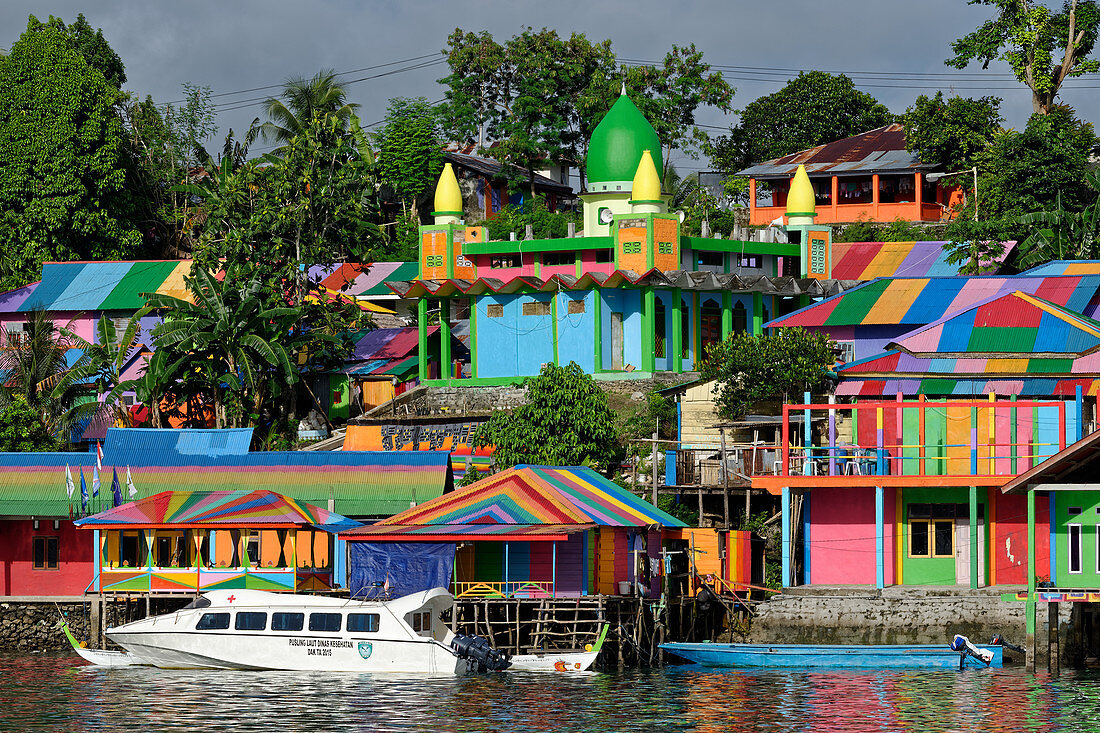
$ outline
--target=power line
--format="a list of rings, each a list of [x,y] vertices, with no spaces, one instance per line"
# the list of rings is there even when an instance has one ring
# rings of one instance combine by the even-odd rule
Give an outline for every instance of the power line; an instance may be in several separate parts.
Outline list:
[[[415,61],[419,61],[437,56],[435,52],[405,59],[339,72],[334,72],[336,77],[342,76]],[[285,87],[285,84],[274,84],[239,90],[212,94],[210,98],[215,98]],[[184,99],[170,102],[167,104],[185,104],[188,100]],[[229,105],[236,102],[228,102]]]

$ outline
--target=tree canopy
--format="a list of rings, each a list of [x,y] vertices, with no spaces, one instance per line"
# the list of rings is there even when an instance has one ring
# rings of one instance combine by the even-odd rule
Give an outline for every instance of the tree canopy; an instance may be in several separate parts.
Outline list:
[[[702,378],[715,381],[715,400],[720,414],[727,419],[737,419],[744,416],[755,403],[776,398],[786,399],[804,391],[818,391],[826,384],[829,370],[835,362],[835,345],[824,333],[807,331],[801,328],[784,328],[766,336],[754,336],[743,332],[733,334],[723,341],[710,346],[701,369]]]
[[[1059,90],[1066,79],[1097,72],[1100,62],[1088,58],[1094,48],[1100,23],[1100,8],[1094,0],[1065,0],[1061,12],[1055,12],[1042,3],[1031,0],[970,0],[969,5],[993,5],[997,14],[977,29],[952,43],[954,56],[944,61],[946,65],[962,69],[974,61],[981,62],[984,70],[995,59],[1005,60],[1018,80],[1032,91],[1033,112],[1047,115],[1053,107]]]
[[[38,278],[41,262],[80,259],[127,259],[140,253],[143,236],[132,220],[136,203],[125,187],[129,162],[122,122],[116,108],[123,93],[75,48],[74,33],[59,22],[43,24],[32,17],[27,30],[0,61],[0,248],[6,252],[4,286],[13,287]],[[85,44],[105,56],[99,33]],[[88,36],[82,23],[75,36],[79,39]],[[121,63],[115,73],[121,75]]]
[[[382,183],[391,187],[405,210],[412,210],[414,218],[419,212],[418,201],[433,189],[443,166],[442,142],[438,114],[425,98],[395,98],[390,100],[383,128],[377,135],[379,151],[379,171]]]
[[[908,151],[919,153],[922,162],[938,166],[949,172],[972,168],[979,154],[985,149],[1000,130],[1003,120],[999,110],[1001,101],[998,97],[966,98],[955,95],[945,100],[942,91],[932,97],[920,95],[901,117]]]
[[[495,446],[494,458],[501,469],[521,464],[576,466],[589,465],[601,470],[606,468],[617,452],[615,416],[608,406],[606,393],[575,362],[566,366],[546,365],[537,377],[527,379],[527,402],[510,412],[496,410],[475,436],[479,444]]]
[[[590,134],[619,95],[622,83],[655,129],[666,152],[678,148],[690,153],[702,135],[695,126],[695,114],[701,106],[712,106],[727,112],[734,92],[719,72],[712,72],[695,46],[672,47],[661,64],[652,66],[644,64],[618,65],[609,40],[593,44],[582,33],[561,39],[555,30],[527,28],[501,45],[488,32],[474,33],[457,29],[448,39],[447,57],[452,73],[440,81],[447,86],[444,125],[446,132],[460,140],[475,141],[495,157],[527,171],[529,183],[535,170],[549,161],[579,166],[584,176],[584,159]]]
[[[820,71],[802,72],[777,92],[760,97],[746,105],[737,124],[730,128],[730,134],[716,138],[708,150],[713,163],[723,172],[732,173],[758,163],[838,140],[892,123],[895,119],[888,109],[869,94],[858,90],[851,79],[843,74],[835,75]]]

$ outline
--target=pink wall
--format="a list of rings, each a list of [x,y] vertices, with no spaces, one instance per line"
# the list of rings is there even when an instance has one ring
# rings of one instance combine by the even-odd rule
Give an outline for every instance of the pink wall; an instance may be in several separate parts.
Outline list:
[[[874,585],[876,581],[875,515],[874,488],[816,488],[811,492],[810,507],[810,584],[817,585],[863,584]],[[885,537],[887,583],[893,583],[894,550],[892,526]],[[892,525],[894,503],[892,493],[887,491],[885,523]]]
[[[601,273],[610,274],[615,270],[615,266],[613,262],[601,263],[596,262],[596,250],[585,250],[581,252],[582,269],[582,273]]]
[[[69,519],[60,520],[59,530],[53,530],[53,519],[41,519],[39,530],[34,530],[31,518],[0,521],[0,532],[5,539],[0,545],[0,595],[45,596],[80,595],[93,579],[94,566],[93,533],[76,529]],[[33,557],[32,536],[58,536],[59,568],[55,570],[33,570]]]
[[[534,264],[537,256],[531,253],[521,254],[523,267],[513,268],[492,268],[490,264],[494,255],[475,255],[474,260],[477,270],[477,275],[482,278],[487,277],[508,280],[521,275],[535,276]],[[521,242],[516,242],[518,250]]]
[[[569,265],[547,266],[545,265],[540,268],[540,276],[544,281],[555,274],[559,275],[576,276],[576,267],[574,263]]]

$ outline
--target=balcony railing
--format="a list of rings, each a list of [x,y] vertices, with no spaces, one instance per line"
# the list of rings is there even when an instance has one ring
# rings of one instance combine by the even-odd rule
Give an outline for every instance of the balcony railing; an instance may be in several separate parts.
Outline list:
[[[491,599],[508,598],[556,598],[556,584],[552,581],[517,580],[504,582],[486,581],[454,581],[452,592],[456,598],[487,598]]]

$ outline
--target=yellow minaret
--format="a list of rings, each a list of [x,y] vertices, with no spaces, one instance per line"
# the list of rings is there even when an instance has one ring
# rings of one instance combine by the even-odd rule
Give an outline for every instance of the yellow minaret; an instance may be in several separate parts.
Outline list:
[[[457,224],[461,218],[463,205],[462,198],[457,179],[450,162],[446,162],[437,183],[434,199],[434,209],[432,213],[435,218],[435,225],[450,224]]]
[[[633,213],[660,213],[663,202],[661,196],[661,183],[650,150],[646,149],[642,153],[632,184],[632,194],[630,202]]]
[[[804,165],[800,164],[791,183],[788,195],[786,213],[788,225],[812,225],[816,216],[815,193]]]

